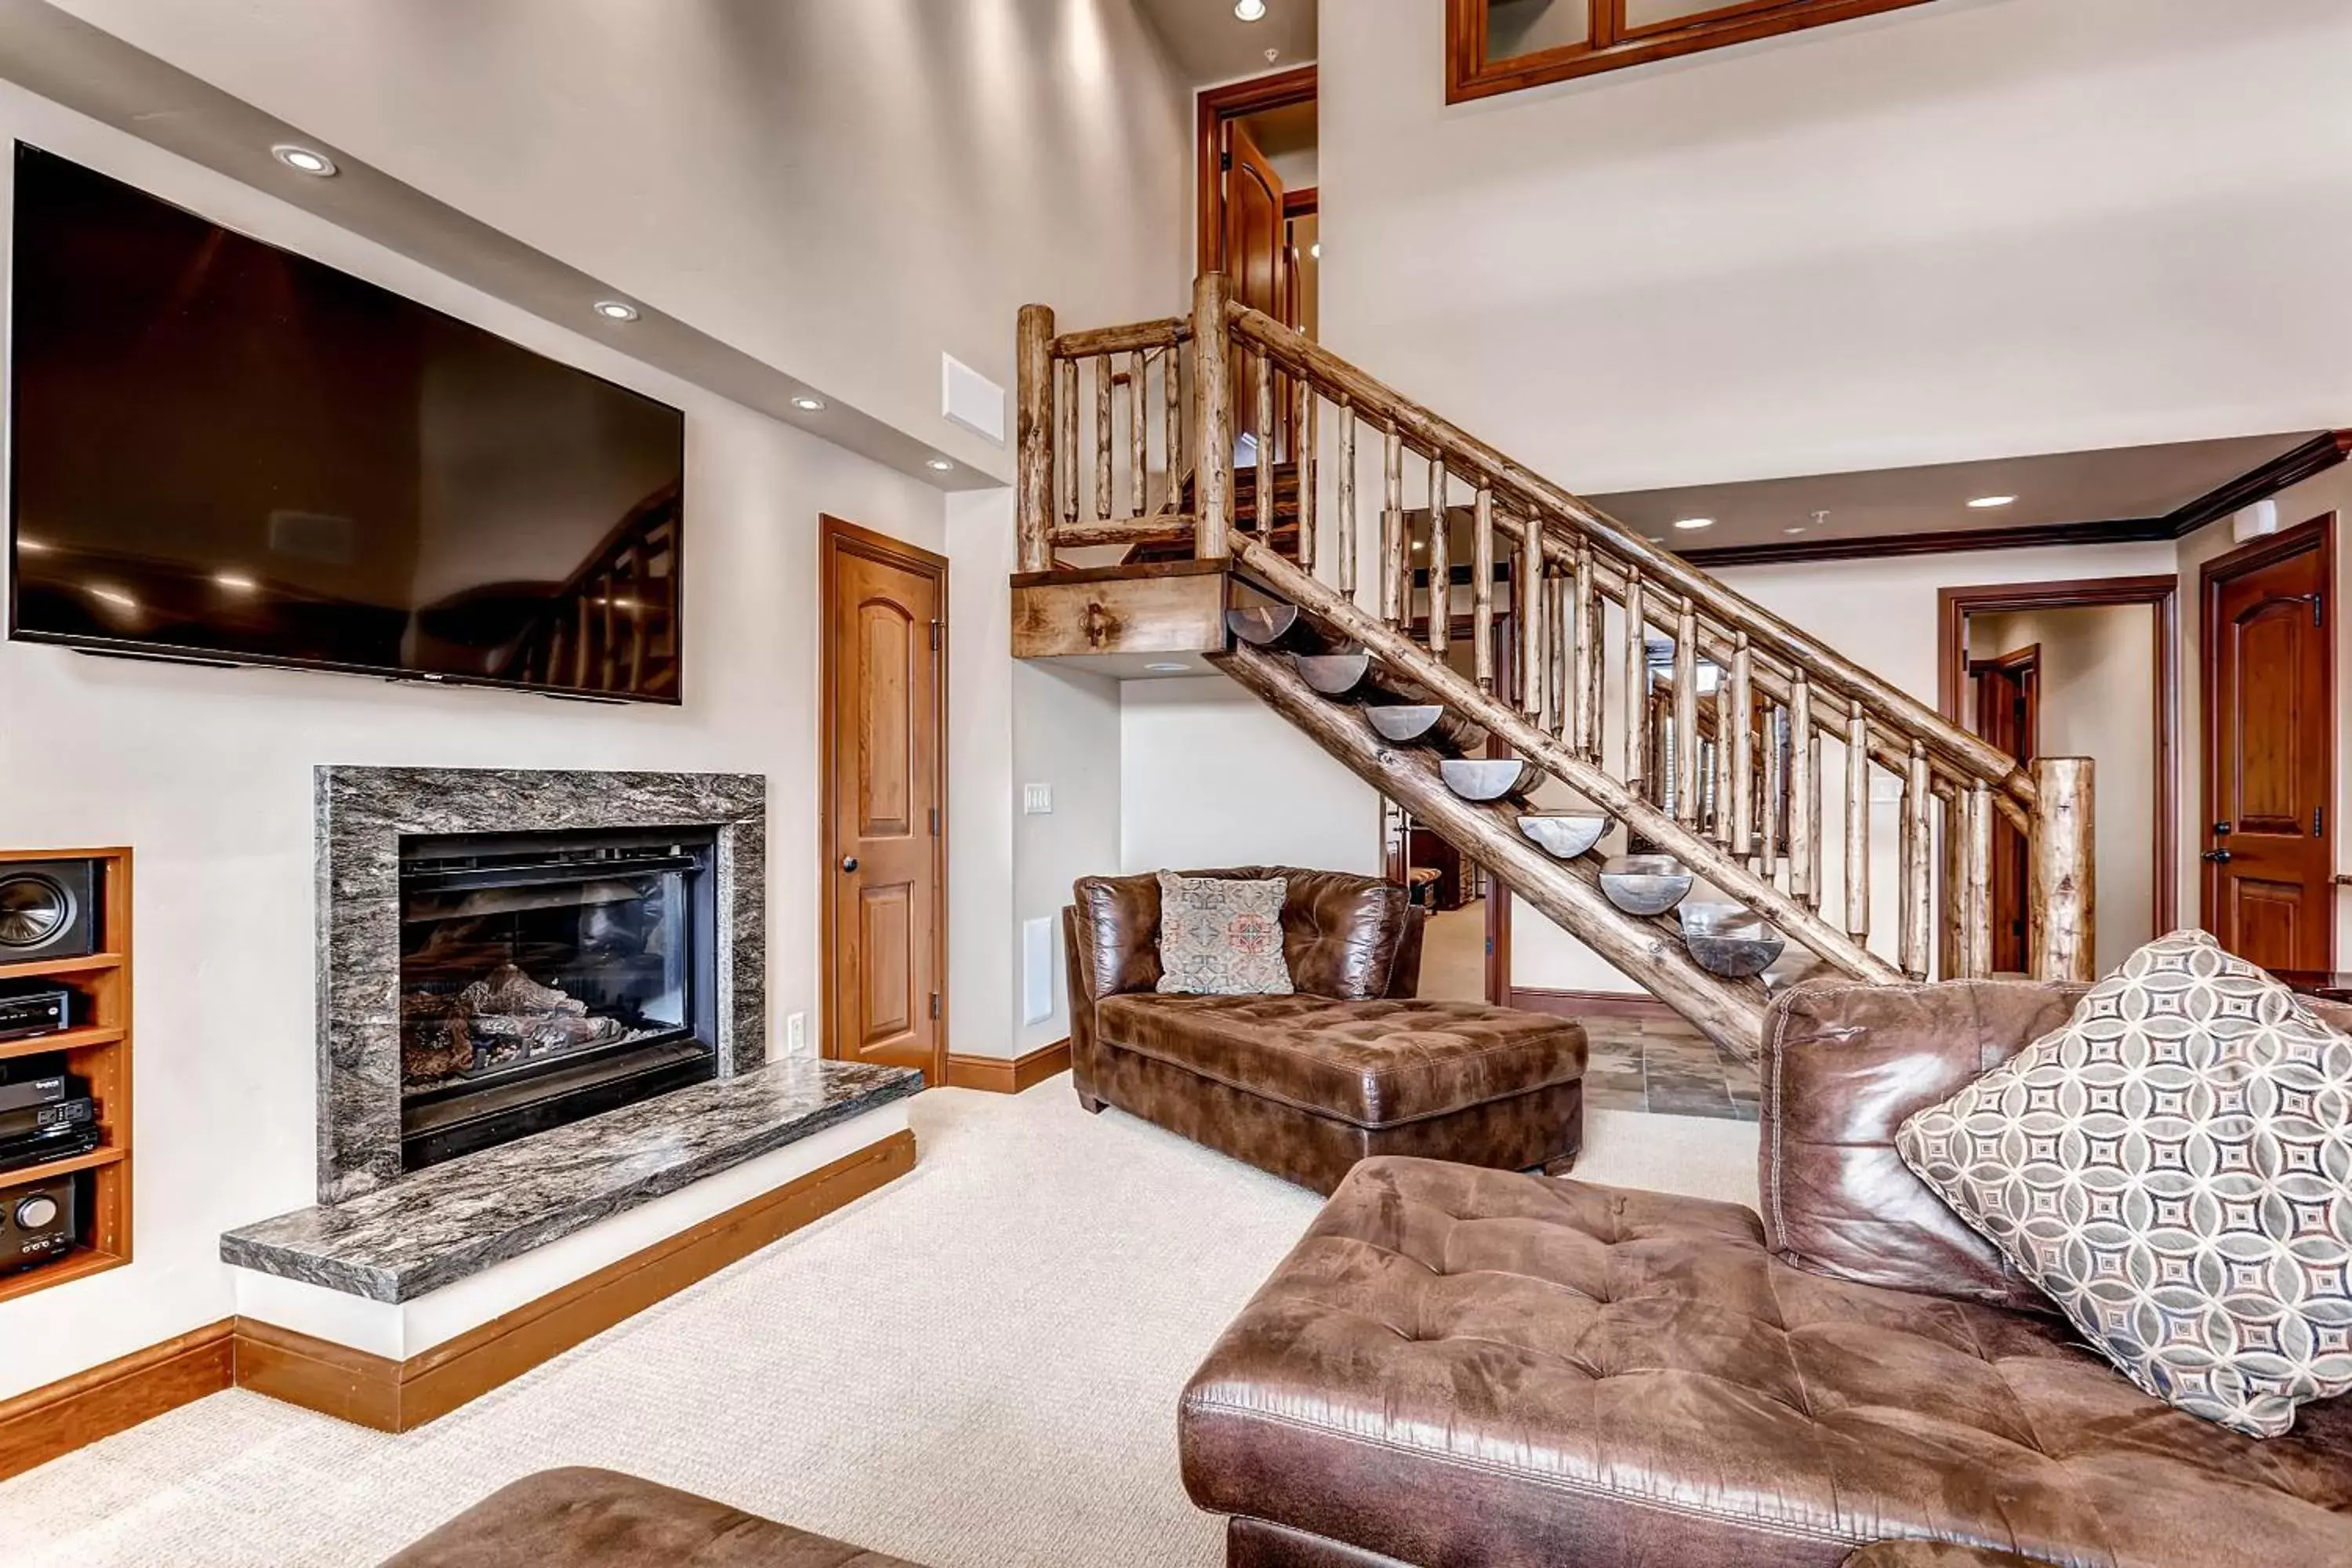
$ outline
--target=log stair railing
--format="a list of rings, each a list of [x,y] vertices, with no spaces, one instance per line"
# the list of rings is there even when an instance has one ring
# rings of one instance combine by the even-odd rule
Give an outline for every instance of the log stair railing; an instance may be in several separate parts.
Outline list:
[[[1822,642],[1273,319],[1232,302],[1221,275],[1198,279],[1190,317],[1056,337],[1051,310],[1032,305],[1020,317],[1016,524],[1021,571],[1050,572],[1056,549],[1086,544],[1180,546],[1227,567],[1267,608],[1234,617],[1240,642],[1220,665],[1328,751],[1725,1045],[1750,1053],[1763,988],[1696,965],[1670,921],[1633,915],[1601,895],[1601,849],[1557,859],[1519,826],[1524,789],[1501,801],[1463,800],[1428,745],[1395,741],[1373,720],[1404,690],[1446,710],[1451,732],[1489,738],[1624,831],[1631,847],[1659,855],[1843,975],[1868,984],[1991,973],[1993,819],[2000,813],[2028,845],[2029,957],[2036,977],[2089,979],[2094,930],[2091,763],[2047,757],[2027,767]],[[1875,876],[1874,802],[1893,806],[1893,874]],[[1370,684],[1354,689],[1328,677],[1333,657],[1361,658]],[[1276,498],[1264,513],[1234,506],[1239,457],[1253,497]],[[1092,426],[1081,423],[1080,364],[1091,364]]]

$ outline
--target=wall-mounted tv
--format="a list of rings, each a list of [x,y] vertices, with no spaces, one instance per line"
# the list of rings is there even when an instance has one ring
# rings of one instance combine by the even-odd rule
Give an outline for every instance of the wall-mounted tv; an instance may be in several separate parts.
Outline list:
[[[670,407],[331,268],[244,236],[55,155],[19,143],[16,153],[10,434],[10,636],[99,651],[243,664],[286,665],[640,700],[680,700],[683,416]]]

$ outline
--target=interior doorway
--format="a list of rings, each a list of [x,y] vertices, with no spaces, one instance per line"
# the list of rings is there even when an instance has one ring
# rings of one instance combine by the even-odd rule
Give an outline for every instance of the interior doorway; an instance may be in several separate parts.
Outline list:
[[[947,1050],[946,612],[949,564],[943,557],[829,516],[821,519],[823,710],[821,721],[824,961],[820,1037],[826,1058],[920,1068],[933,1085],[944,1083]]]
[[[1199,95],[1196,151],[1198,194],[1197,266],[1201,271],[1222,270],[1231,278],[1234,299],[1315,338],[1318,322],[1319,235],[1316,68],[1308,66],[1202,90]],[[1254,381],[1236,376],[1237,387],[1254,387]]]
[[[2204,664],[2202,902],[2204,924],[2229,951],[2269,971],[2328,972],[2334,968],[2334,631],[2326,600],[2334,574],[2335,515],[2330,513],[2212,561],[2200,574]]]
[[[2092,756],[2095,764],[2095,854],[2098,882],[2097,969],[2108,973],[2138,946],[2177,925],[2179,899],[2178,580],[2169,574],[1944,588],[1939,595],[1939,694],[1943,716],[2027,763],[2039,756]],[[2024,837],[1996,815],[1993,865],[1993,963],[1996,973],[2022,973],[2029,969],[2030,884]],[[1948,915],[1941,936],[1948,955],[1958,936]]]

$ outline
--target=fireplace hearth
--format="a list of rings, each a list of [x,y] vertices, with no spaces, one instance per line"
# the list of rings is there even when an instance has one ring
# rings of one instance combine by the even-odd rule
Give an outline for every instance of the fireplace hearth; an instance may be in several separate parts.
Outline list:
[[[403,1169],[413,1170],[711,1078],[716,1074],[714,1009],[715,828],[404,838],[401,850],[400,987]]]

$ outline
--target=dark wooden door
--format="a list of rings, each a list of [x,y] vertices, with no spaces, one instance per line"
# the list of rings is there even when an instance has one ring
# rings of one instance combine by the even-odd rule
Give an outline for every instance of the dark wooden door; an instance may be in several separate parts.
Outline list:
[[[1989,659],[1970,662],[1974,683],[1977,733],[2022,763],[2031,763],[2038,753],[2039,646],[2035,645]],[[2004,816],[1996,812],[1992,828],[1992,967],[1997,973],[2024,973],[2028,969],[2027,928],[2028,847],[2023,835]]]
[[[945,803],[944,796],[946,562],[938,556],[828,518],[824,531],[825,571],[826,922],[829,945],[824,1053],[833,1058],[920,1068],[943,1082],[945,1063]]]
[[[1282,182],[1242,124],[1229,121],[1225,127],[1223,255],[1234,300],[1286,322],[1294,307]],[[1255,432],[1258,411],[1258,356],[1242,349],[1234,358],[1234,430],[1238,434]],[[1276,390],[1276,428],[1274,436],[1278,461],[1285,455],[1289,401],[1286,379],[1278,377]]]
[[[2203,574],[2207,763],[2204,923],[2229,951],[2269,970],[2332,969],[2333,662],[2328,599],[2333,519],[2329,517],[2210,563]]]

